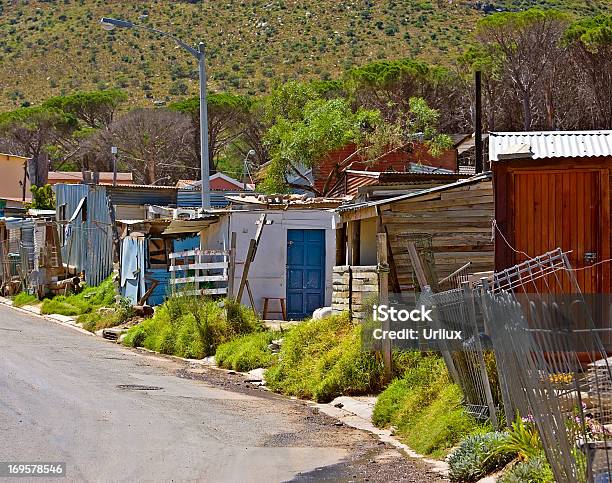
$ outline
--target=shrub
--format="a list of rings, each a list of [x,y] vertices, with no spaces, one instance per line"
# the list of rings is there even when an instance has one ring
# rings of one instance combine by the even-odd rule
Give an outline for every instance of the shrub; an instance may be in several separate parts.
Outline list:
[[[542,444],[537,430],[534,423],[525,421],[517,416],[516,421],[512,423],[511,428],[506,439],[496,446],[492,451],[492,456],[499,454],[510,453],[514,453],[522,460],[526,460],[541,455],[543,450]]]
[[[36,296],[29,294],[26,292],[19,292],[13,299],[13,306],[18,307],[22,307],[22,306],[35,304],[39,302]]]
[[[275,391],[303,398],[311,398],[319,402],[327,402],[342,394],[349,395],[372,393],[382,388],[382,362],[371,353],[361,351],[361,326],[352,324],[347,313],[328,317],[321,320],[309,320],[293,328],[285,337],[279,355],[279,362],[266,371],[266,379],[268,386]]]
[[[238,371],[247,371],[258,368],[265,368],[270,366],[276,359],[276,355],[271,352],[268,347],[272,340],[282,337],[281,332],[273,332],[265,331],[246,335],[220,345],[217,349],[215,355],[216,363],[221,367]]]
[[[78,316],[77,321],[82,324],[83,328],[91,332],[94,332],[103,329],[117,326],[125,322],[134,315],[134,310],[131,301],[123,297],[119,302],[112,307],[103,307],[99,308],[94,312],[89,312]]]
[[[115,303],[116,292],[112,281],[112,277],[109,277],[96,287],[87,287],[80,293],[66,296],[62,295],[44,300],[41,309],[41,313],[46,314],[59,314],[69,316],[79,315],[93,312],[102,307],[112,307]]]
[[[130,329],[124,340],[124,344],[135,347],[142,346],[158,352],[189,358],[201,358],[213,355],[219,345],[245,333],[253,332],[261,328],[260,322],[252,311],[233,302],[207,300],[194,296],[184,296],[179,294],[171,297],[157,309],[153,317]]]
[[[481,425],[466,413],[462,405],[463,396],[459,387],[451,382],[442,358],[431,355],[413,354],[410,360],[405,359],[407,369],[403,377],[395,380],[379,397],[375,406],[372,419],[377,426],[382,427],[392,425],[396,427],[398,436],[417,452],[436,456],[443,456],[447,450],[457,444],[463,437],[481,430]]]
[[[493,448],[504,443],[507,438],[507,434],[500,432],[491,432],[489,433],[471,435],[464,439],[456,450],[455,450],[448,456],[447,461],[449,464],[449,474],[451,481],[470,482],[479,480],[482,477],[506,465],[515,457],[515,453],[499,453],[492,457],[489,456]]]
[[[543,455],[542,455],[529,459],[528,461],[518,462],[512,466],[509,470],[504,473],[499,480],[500,483],[522,483],[526,482],[533,483],[549,483],[554,482],[554,479],[551,468],[546,459]]]

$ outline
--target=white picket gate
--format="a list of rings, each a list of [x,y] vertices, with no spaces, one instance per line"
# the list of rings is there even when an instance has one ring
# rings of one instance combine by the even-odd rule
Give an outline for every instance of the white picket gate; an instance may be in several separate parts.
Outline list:
[[[208,250],[194,249],[169,254],[170,264],[169,270],[171,274],[170,284],[173,291],[179,291],[181,285],[192,285],[194,289],[188,289],[187,295],[227,295],[228,289],[229,251],[221,250]]]

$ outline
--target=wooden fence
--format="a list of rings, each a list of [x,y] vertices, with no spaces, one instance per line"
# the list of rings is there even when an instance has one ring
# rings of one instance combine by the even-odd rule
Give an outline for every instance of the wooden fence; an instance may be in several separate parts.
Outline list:
[[[222,250],[207,250],[195,249],[180,252],[170,253],[169,258],[171,264],[169,268],[171,275],[170,283],[173,291],[179,290],[181,286],[189,286],[187,294],[192,295],[228,295],[229,263],[230,252]]]

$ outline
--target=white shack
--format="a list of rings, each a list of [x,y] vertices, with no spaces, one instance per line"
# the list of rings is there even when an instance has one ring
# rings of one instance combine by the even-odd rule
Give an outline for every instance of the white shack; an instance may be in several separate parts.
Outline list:
[[[208,212],[207,217],[199,220],[174,220],[168,228],[168,233],[200,233],[200,250],[229,250],[233,232],[236,238],[236,246],[233,267],[233,278],[228,285],[233,296],[237,295],[241,282],[251,241],[255,239],[262,215],[266,216],[254,257],[248,271],[248,286],[243,292],[241,302],[250,306],[249,288],[256,310],[268,319],[282,319],[281,300],[286,310],[285,316],[289,319],[301,319],[311,315],[315,309],[331,305],[333,267],[335,263],[336,233],[333,224],[334,210],[342,201],[335,199],[307,198],[294,195],[268,197],[263,195],[244,195],[231,197],[232,208]]]

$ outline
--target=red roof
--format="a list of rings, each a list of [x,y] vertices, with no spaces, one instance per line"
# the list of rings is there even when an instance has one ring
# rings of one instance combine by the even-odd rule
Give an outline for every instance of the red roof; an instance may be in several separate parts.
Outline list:
[[[353,143],[332,152],[320,163],[314,168],[314,187],[323,194],[334,187],[339,179],[339,174],[348,169],[362,171],[382,172],[387,171],[394,171],[403,172],[407,171],[410,162],[457,171],[457,155],[455,149],[450,149],[437,158],[433,157],[423,144],[416,144],[410,153],[400,149],[388,153],[375,161],[369,161],[358,153],[345,166],[339,167],[344,161],[356,151],[357,147]]]

